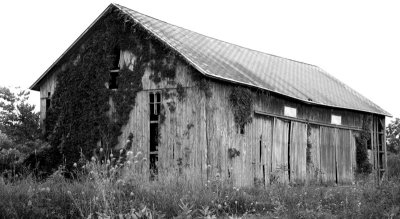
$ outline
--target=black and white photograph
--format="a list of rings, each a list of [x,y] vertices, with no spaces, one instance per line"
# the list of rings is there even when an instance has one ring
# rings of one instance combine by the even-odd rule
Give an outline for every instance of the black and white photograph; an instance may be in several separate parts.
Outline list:
[[[100,0],[77,1],[22,0],[2,2],[0,54],[0,218],[81,218],[85,219],[230,218],[400,218],[400,2],[392,0],[319,1],[315,0],[249,1],[122,0],[115,2]]]

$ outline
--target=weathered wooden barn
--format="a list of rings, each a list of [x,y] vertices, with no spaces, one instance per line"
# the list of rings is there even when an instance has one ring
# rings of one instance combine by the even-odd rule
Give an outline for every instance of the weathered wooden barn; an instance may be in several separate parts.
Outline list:
[[[109,57],[115,59],[113,68],[105,69],[109,78],[104,87],[118,93],[122,69],[127,69],[132,73],[140,76],[140,89],[134,96],[135,100],[129,114],[129,119],[123,124],[117,147],[124,147],[127,138],[134,140],[131,150],[143,152],[149,162],[141,170],[145,175],[154,170],[159,173],[175,170],[195,181],[205,181],[219,177],[238,186],[267,185],[273,182],[285,182],[302,183],[312,180],[342,184],[352,182],[356,169],[356,152],[357,138],[363,133],[369,136],[364,146],[377,179],[384,177],[386,169],[385,118],[390,114],[320,68],[316,66],[268,54],[221,41],[153,18],[116,4],[111,4],[92,24],[30,88],[41,93],[41,121],[45,119],[57,86],[58,74],[68,74],[67,65],[76,65],[83,59],[79,55],[87,39],[91,37],[105,20],[117,14],[124,26],[129,26],[129,41],[140,35],[142,39],[137,47],[117,48]],[[155,54],[159,61],[150,60],[141,74],[135,72],[137,63],[147,54]],[[116,111],[115,99],[110,96],[110,120]],[[167,51],[160,52],[155,45],[164,45]],[[77,50],[78,54],[71,63],[71,57]]]

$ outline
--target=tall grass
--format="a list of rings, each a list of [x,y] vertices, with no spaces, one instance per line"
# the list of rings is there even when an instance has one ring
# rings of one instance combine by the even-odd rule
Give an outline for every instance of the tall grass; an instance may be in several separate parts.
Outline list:
[[[400,189],[398,178],[392,177],[379,186],[371,182],[345,187],[328,187],[315,185],[303,186],[292,186],[280,184],[275,184],[265,188],[236,188],[224,182],[217,177],[203,185],[194,185],[181,177],[177,177],[178,173],[170,172],[158,177],[158,180],[148,182],[143,175],[132,172],[128,174],[123,174],[127,169],[126,165],[110,165],[111,162],[101,162],[94,160],[84,164],[84,168],[77,164],[76,179],[64,179],[62,168],[46,180],[40,181],[29,175],[11,181],[0,177],[0,218],[171,218],[186,218],[190,217],[209,218],[225,216],[252,217],[329,218],[333,217],[358,218],[376,218],[399,217]],[[143,159],[129,165],[141,165]]]

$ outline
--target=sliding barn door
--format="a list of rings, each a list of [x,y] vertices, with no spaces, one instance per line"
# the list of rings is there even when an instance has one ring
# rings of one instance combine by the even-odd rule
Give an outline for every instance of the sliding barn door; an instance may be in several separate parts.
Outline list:
[[[290,142],[289,147],[289,163],[290,173],[289,177],[291,182],[300,183],[305,183],[307,175],[306,172],[306,159],[307,137],[307,126],[305,123],[295,122],[291,122]]]
[[[273,133],[273,137],[271,167],[271,173],[270,177],[272,182],[276,181],[279,182],[288,182],[288,159],[289,127],[289,122],[275,118],[274,121]]]
[[[337,181],[340,185],[341,184],[351,183],[353,179],[352,162],[352,147],[351,142],[352,138],[350,130],[338,129],[338,138],[336,151],[337,169]]]
[[[337,130],[338,129],[321,126],[320,129],[320,158],[321,172],[321,176],[322,182],[327,183],[335,183],[336,181],[336,142],[338,138],[337,137]]]

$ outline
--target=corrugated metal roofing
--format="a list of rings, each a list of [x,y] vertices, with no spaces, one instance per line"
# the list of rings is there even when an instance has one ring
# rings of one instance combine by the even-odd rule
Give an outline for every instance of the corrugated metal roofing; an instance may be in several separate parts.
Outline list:
[[[357,110],[390,116],[390,114],[360,94],[316,66],[295,61],[249,49],[209,37],[156,19],[119,5],[114,4],[123,12],[128,15],[135,21],[173,48],[183,56],[201,72],[208,76],[215,77],[245,84],[268,90],[301,100],[322,105]]]
[[[272,55],[242,47],[219,40],[167,23],[116,4],[111,4],[109,8],[114,6],[140,24],[148,31],[171,47],[179,53],[200,72],[207,76],[244,84],[264,89],[307,102],[315,104],[361,111],[390,116],[390,114],[360,94],[316,66]],[[52,67],[51,67],[31,87],[35,87],[44,76]]]

